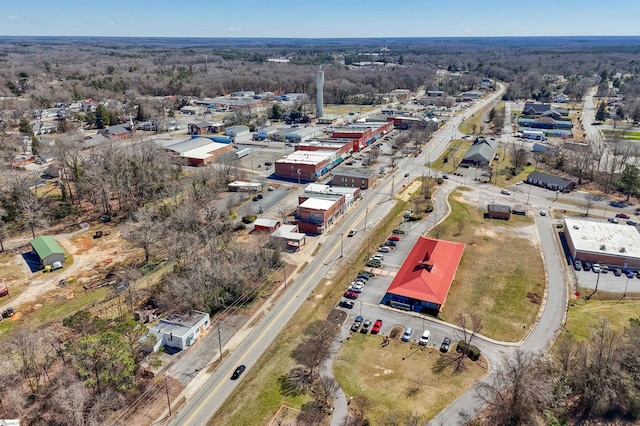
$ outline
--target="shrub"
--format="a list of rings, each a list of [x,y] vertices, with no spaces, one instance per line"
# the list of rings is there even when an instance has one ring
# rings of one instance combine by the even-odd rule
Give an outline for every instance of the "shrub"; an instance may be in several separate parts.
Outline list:
[[[246,229],[246,225],[244,223],[240,222],[234,226],[233,231],[235,232],[239,231],[244,230]]]
[[[440,185],[444,182],[443,178],[439,178],[441,177],[437,178],[436,182],[439,186]]]
[[[478,360],[481,354],[480,350],[477,346],[473,345],[467,345],[464,340],[459,340],[455,351],[459,353],[464,352],[471,360],[475,361]]]
[[[434,207],[430,205],[426,207],[425,212],[427,213],[431,213],[434,209]]]
[[[365,266],[370,267],[379,268],[382,266],[381,262],[379,262],[370,260],[366,262]]]
[[[253,223],[257,218],[257,215],[253,214],[249,214],[242,217],[242,222],[245,224]]]
[[[421,216],[423,215],[413,214],[407,219],[410,221],[418,221],[422,219],[423,217]]]
[[[233,219],[237,218],[238,216],[238,215],[237,211],[233,210],[229,213],[229,217]]]
[[[556,228],[560,228],[559,229],[563,228],[564,225],[560,223],[556,225]]]

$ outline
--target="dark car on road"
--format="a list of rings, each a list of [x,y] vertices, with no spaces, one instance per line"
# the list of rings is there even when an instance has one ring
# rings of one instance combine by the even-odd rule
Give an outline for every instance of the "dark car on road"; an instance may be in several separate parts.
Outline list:
[[[405,234],[405,231],[400,229],[395,229],[391,232],[394,234]]]
[[[364,321],[360,330],[360,333],[366,334],[368,332],[371,325],[371,320],[368,320],[368,319]]]
[[[630,216],[624,213],[617,213],[615,216],[615,217],[625,219],[630,219]]]
[[[235,380],[239,378],[241,374],[245,371],[246,367],[245,365],[239,365],[234,371],[231,377],[231,380]]]
[[[398,245],[397,244],[395,241],[388,240],[383,244],[386,246],[394,247]]]
[[[449,337],[445,337],[442,342],[440,347],[440,351],[444,353],[448,352],[450,347],[451,341]]]

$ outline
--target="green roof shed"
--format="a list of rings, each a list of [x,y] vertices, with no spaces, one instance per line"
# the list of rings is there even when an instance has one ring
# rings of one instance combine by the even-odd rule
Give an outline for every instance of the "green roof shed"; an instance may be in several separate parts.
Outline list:
[[[43,266],[49,266],[56,262],[61,262],[63,265],[65,261],[65,256],[64,251],[60,245],[50,236],[40,236],[35,238],[30,242],[34,250],[41,260]]]

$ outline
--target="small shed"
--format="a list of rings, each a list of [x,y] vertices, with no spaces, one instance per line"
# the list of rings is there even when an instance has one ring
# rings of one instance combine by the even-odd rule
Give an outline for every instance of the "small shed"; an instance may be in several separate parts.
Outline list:
[[[275,231],[280,226],[280,222],[276,220],[267,219],[263,218],[258,218],[254,223],[254,231],[257,232],[271,233]]]
[[[509,220],[511,215],[511,210],[510,206],[505,205],[493,204],[489,204],[487,208],[488,211],[486,215],[489,218]]]
[[[55,262],[65,263],[65,255],[64,251],[58,243],[51,236],[39,236],[30,241],[33,249],[39,257],[43,267],[50,266]]]
[[[248,126],[244,125],[235,125],[237,126],[232,126],[225,129],[225,134],[230,137],[235,138],[240,136],[245,135],[250,133],[250,129]]]

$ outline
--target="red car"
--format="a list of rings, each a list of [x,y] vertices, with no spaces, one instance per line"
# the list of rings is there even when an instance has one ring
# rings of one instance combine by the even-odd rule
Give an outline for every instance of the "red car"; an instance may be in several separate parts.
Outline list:
[[[348,299],[354,299],[354,300],[358,298],[358,293],[357,293],[353,291],[346,291],[343,296]]]
[[[617,213],[616,216],[617,218],[628,219],[630,218],[629,215],[628,215],[624,213]]]
[[[371,330],[372,335],[373,334],[375,334],[379,333],[383,323],[381,319],[377,319],[374,324],[374,325]]]
[[[389,241],[400,241],[400,237],[397,236],[397,235],[393,235],[388,238]]]

